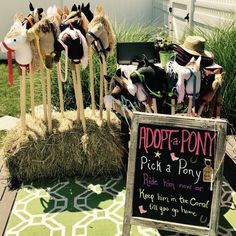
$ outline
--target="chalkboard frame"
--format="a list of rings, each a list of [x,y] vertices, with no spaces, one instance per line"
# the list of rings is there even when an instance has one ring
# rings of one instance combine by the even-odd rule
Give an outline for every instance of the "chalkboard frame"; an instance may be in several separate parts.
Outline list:
[[[191,117],[174,115],[176,116],[171,115],[155,114],[138,112],[134,112],[132,123],[130,144],[129,151],[129,157],[126,187],[126,192],[125,207],[123,225],[123,235],[125,236],[130,235],[131,225],[136,225],[170,231],[195,235],[205,235],[216,236],[218,231],[218,223],[219,219],[221,190],[223,174],[223,163],[226,146],[227,121],[223,119],[214,119]],[[135,173],[135,168],[137,151],[138,131],[139,124],[148,124],[159,125],[182,128],[187,128],[210,131],[217,131],[217,140],[214,163],[215,165],[214,171],[215,179],[213,187],[212,203],[211,207],[209,228],[207,227],[200,227],[192,225],[188,225],[172,222],[156,220],[132,216],[133,200]]]

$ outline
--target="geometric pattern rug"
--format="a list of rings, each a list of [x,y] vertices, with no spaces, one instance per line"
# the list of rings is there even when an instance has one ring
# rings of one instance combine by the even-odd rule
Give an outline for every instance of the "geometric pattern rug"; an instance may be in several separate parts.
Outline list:
[[[17,195],[17,196],[7,227],[5,234],[7,236],[99,236],[122,236],[124,206],[125,200],[125,181],[123,177],[119,177],[108,180],[96,179],[98,180],[81,180],[76,178],[65,180],[46,182],[23,183]],[[232,189],[227,182],[223,182],[223,188],[221,200],[220,224],[218,236],[236,236],[236,194]],[[184,234],[174,233],[136,226],[131,226],[131,235],[143,236],[162,235],[171,236]]]

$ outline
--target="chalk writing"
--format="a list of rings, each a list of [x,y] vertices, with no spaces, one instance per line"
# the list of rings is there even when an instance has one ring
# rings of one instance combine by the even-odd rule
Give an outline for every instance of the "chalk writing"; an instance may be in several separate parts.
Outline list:
[[[166,147],[171,153],[173,150],[173,145],[175,148],[178,142],[181,154],[182,153],[188,152],[196,155],[200,155],[200,151],[205,157],[207,155],[212,158],[213,153],[213,149],[214,141],[217,136],[217,132],[203,131],[201,132],[196,130],[190,131],[186,129],[178,130],[167,129],[157,128],[153,129],[148,127],[140,127],[139,134],[139,138],[138,149],[144,149],[147,154],[149,149],[153,148],[157,149],[162,150]]]
[[[163,179],[163,186],[167,188],[171,188],[171,189],[175,190],[175,183],[171,182],[170,181],[170,180]]]
[[[139,198],[145,199],[143,200],[151,199],[152,202],[154,202],[154,195],[152,194],[148,194],[144,193],[145,189],[139,189]]]
[[[147,173],[143,173],[143,185],[145,185],[149,187],[155,185],[157,186],[158,185],[158,181],[153,177],[150,177]]]
[[[176,128],[160,127],[156,125],[139,125],[138,130],[136,167],[135,174],[134,201],[137,205],[133,209],[133,214],[138,217],[141,215],[150,218],[197,225],[206,226],[209,224],[211,205],[212,192],[210,190],[210,182],[203,182],[203,172],[207,160],[207,164],[214,170],[214,161],[215,145],[218,133],[211,131],[198,130],[182,128]],[[200,217],[208,220],[202,224]]]
[[[158,193],[157,196],[157,200],[162,201],[164,201],[168,203],[170,202],[169,199],[169,197],[165,196],[162,195]]]
[[[187,168],[187,164],[188,164],[186,160],[181,158],[180,160],[179,158],[179,162],[178,175],[187,175],[193,177],[194,177],[194,184],[197,184],[199,181],[202,171],[200,170],[194,170],[190,168]]]
[[[146,168],[149,170],[153,170],[157,171],[162,172],[161,166],[161,162],[159,161],[151,162],[151,160],[149,160],[146,156],[142,156],[141,159],[140,168],[142,171],[145,167]]]

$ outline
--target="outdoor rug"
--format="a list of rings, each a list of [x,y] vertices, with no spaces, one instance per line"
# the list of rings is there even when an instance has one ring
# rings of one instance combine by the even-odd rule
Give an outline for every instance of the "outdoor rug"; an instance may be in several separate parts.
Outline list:
[[[89,236],[115,236],[122,235],[122,229],[124,208],[125,196],[125,180],[121,177],[111,179],[107,181],[99,179],[95,180],[86,180],[72,179],[39,183],[23,184],[18,193],[8,224],[5,235],[10,236],[16,235],[23,236]],[[236,235],[236,194],[228,184],[224,181],[223,186],[223,192],[221,202],[221,208],[219,234],[221,236],[232,235]],[[156,235],[184,235],[174,233],[154,230],[154,229],[132,226],[131,231],[131,235],[149,236]]]

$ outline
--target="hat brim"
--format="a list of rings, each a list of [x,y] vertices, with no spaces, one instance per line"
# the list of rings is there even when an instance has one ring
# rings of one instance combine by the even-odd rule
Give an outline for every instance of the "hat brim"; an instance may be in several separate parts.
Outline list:
[[[218,69],[222,69],[224,68],[220,65],[216,63],[214,63],[210,66],[205,67],[205,69],[210,69],[211,70]]]
[[[202,56],[210,58],[214,58],[213,54],[211,52],[204,50],[204,52],[203,53],[199,53],[196,51],[189,49],[185,48],[183,45],[179,45],[181,48],[190,54],[191,54],[195,56]]]

